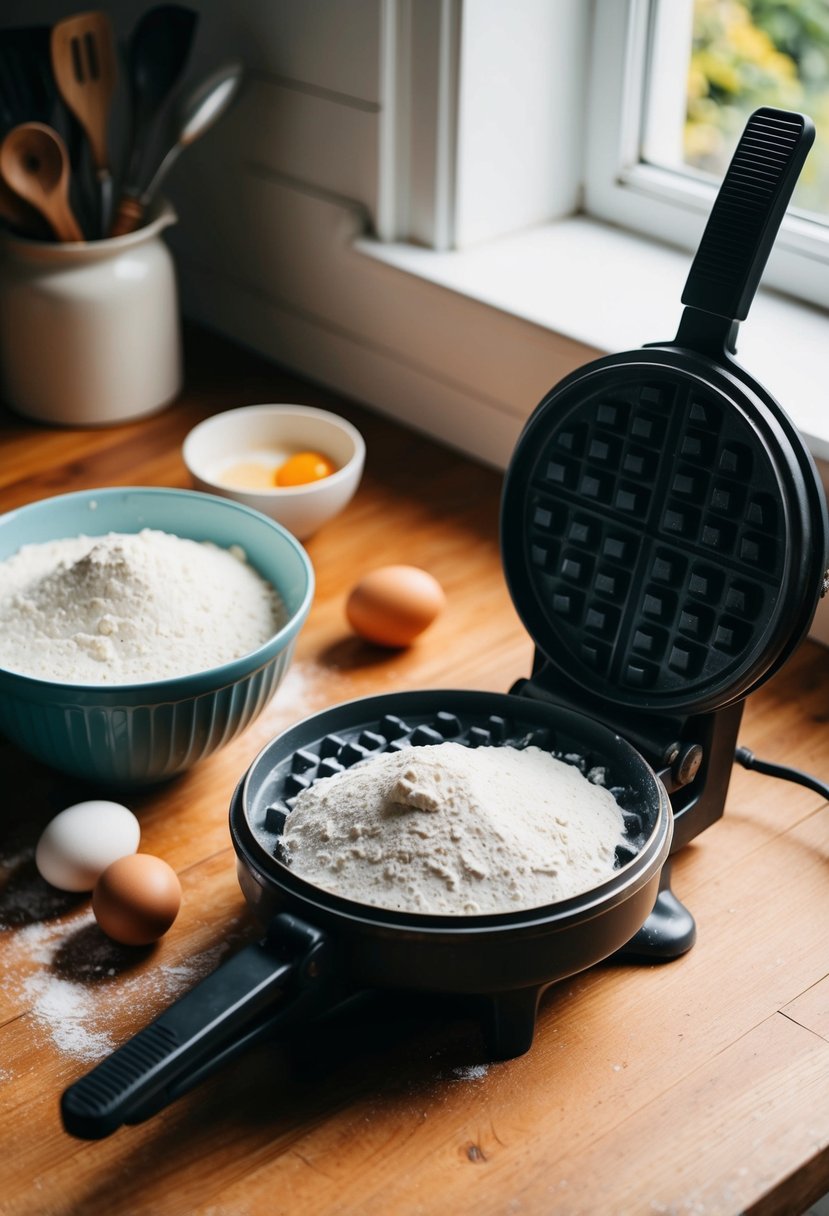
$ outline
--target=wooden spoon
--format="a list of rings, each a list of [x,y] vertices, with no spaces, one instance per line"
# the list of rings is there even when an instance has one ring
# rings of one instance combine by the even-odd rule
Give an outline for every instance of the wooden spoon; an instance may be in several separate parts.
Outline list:
[[[60,241],[82,242],[84,237],[70,204],[68,195],[69,177],[69,160],[65,145],[60,136],[46,124],[32,122],[20,124],[9,131],[0,146],[0,173],[8,186],[19,196],[43,215]]]
[[[33,239],[51,239],[54,234],[42,215],[10,188],[4,178],[0,175],[0,217],[12,232]]]

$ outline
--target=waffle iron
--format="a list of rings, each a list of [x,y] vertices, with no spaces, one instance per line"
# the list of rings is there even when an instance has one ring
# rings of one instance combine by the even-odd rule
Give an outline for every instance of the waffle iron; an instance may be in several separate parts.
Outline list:
[[[721,187],[683,293],[684,312],[675,340],[593,362],[558,384],[540,403],[521,434],[505,477],[501,522],[503,562],[510,593],[536,647],[532,672],[504,693],[439,690],[393,693],[337,705],[300,722],[267,743],[241,779],[230,803],[230,827],[241,890],[265,932],[64,1093],[60,1109],[67,1132],[93,1139],[149,1117],[255,1042],[328,1013],[364,990],[418,991],[467,999],[480,1016],[490,1058],[510,1058],[531,1047],[539,997],[553,983],[611,956],[663,960],[683,954],[695,941],[695,921],[669,889],[669,855],[722,815],[744,698],[777,670],[805,635],[824,587],[829,529],[822,487],[809,454],[782,409],[733,359],[737,323],[744,319],[815,130],[802,115],[762,108],[750,118]],[[624,811],[626,834],[612,878],[580,896],[530,911],[466,917],[431,916],[378,909],[336,896],[303,880],[281,861],[279,837],[296,795],[313,782],[383,752],[450,740],[469,746],[540,746],[609,785]]]

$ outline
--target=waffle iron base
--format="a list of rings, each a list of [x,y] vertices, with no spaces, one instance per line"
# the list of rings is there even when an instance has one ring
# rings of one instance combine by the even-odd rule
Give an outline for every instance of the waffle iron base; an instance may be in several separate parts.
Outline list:
[[[687,949],[688,913],[660,883],[670,849],[674,821],[665,788],[639,753],[615,732],[575,712],[509,694],[429,689],[367,698],[337,706],[302,721],[271,741],[253,762],[232,797],[230,823],[241,888],[256,917],[266,926],[286,913],[318,928],[333,941],[339,969],[349,989],[407,989],[478,997],[491,1057],[506,1058],[527,1050],[532,1042],[537,1002],[545,987],[607,958],[630,942],[653,914],[654,951],[643,940],[633,953],[660,957],[658,922],[670,922],[669,935],[675,942],[679,925]],[[450,740],[469,746],[538,746],[590,773],[599,770],[624,810],[629,847],[617,851],[617,869],[609,880],[584,894],[540,909],[458,918],[397,912],[359,904],[324,891],[297,876],[280,860],[279,837],[295,796],[320,776],[329,776],[374,755]]]

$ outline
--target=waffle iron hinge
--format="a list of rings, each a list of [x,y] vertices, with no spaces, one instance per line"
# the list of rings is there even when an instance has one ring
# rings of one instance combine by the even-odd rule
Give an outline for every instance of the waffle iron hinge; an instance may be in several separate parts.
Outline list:
[[[743,708],[742,701],[709,713],[685,717],[656,713],[634,713],[630,710],[618,711],[609,703],[601,702],[584,689],[571,684],[537,655],[531,678],[518,680],[512,687],[511,693],[555,704],[597,719],[615,731],[641,753],[663,782],[670,797],[674,819],[673,854],[723,815]]]

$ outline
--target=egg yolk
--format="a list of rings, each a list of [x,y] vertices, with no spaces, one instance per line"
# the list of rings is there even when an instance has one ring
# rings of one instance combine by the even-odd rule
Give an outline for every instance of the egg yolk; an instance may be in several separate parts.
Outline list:
[[[332,461],[320,453],[312,451],[302,451],[294,454],[277,469],[275,475],[275,485],[280,486],[296,486],[315,482],[331,475],[336,471],[336,467]]]

